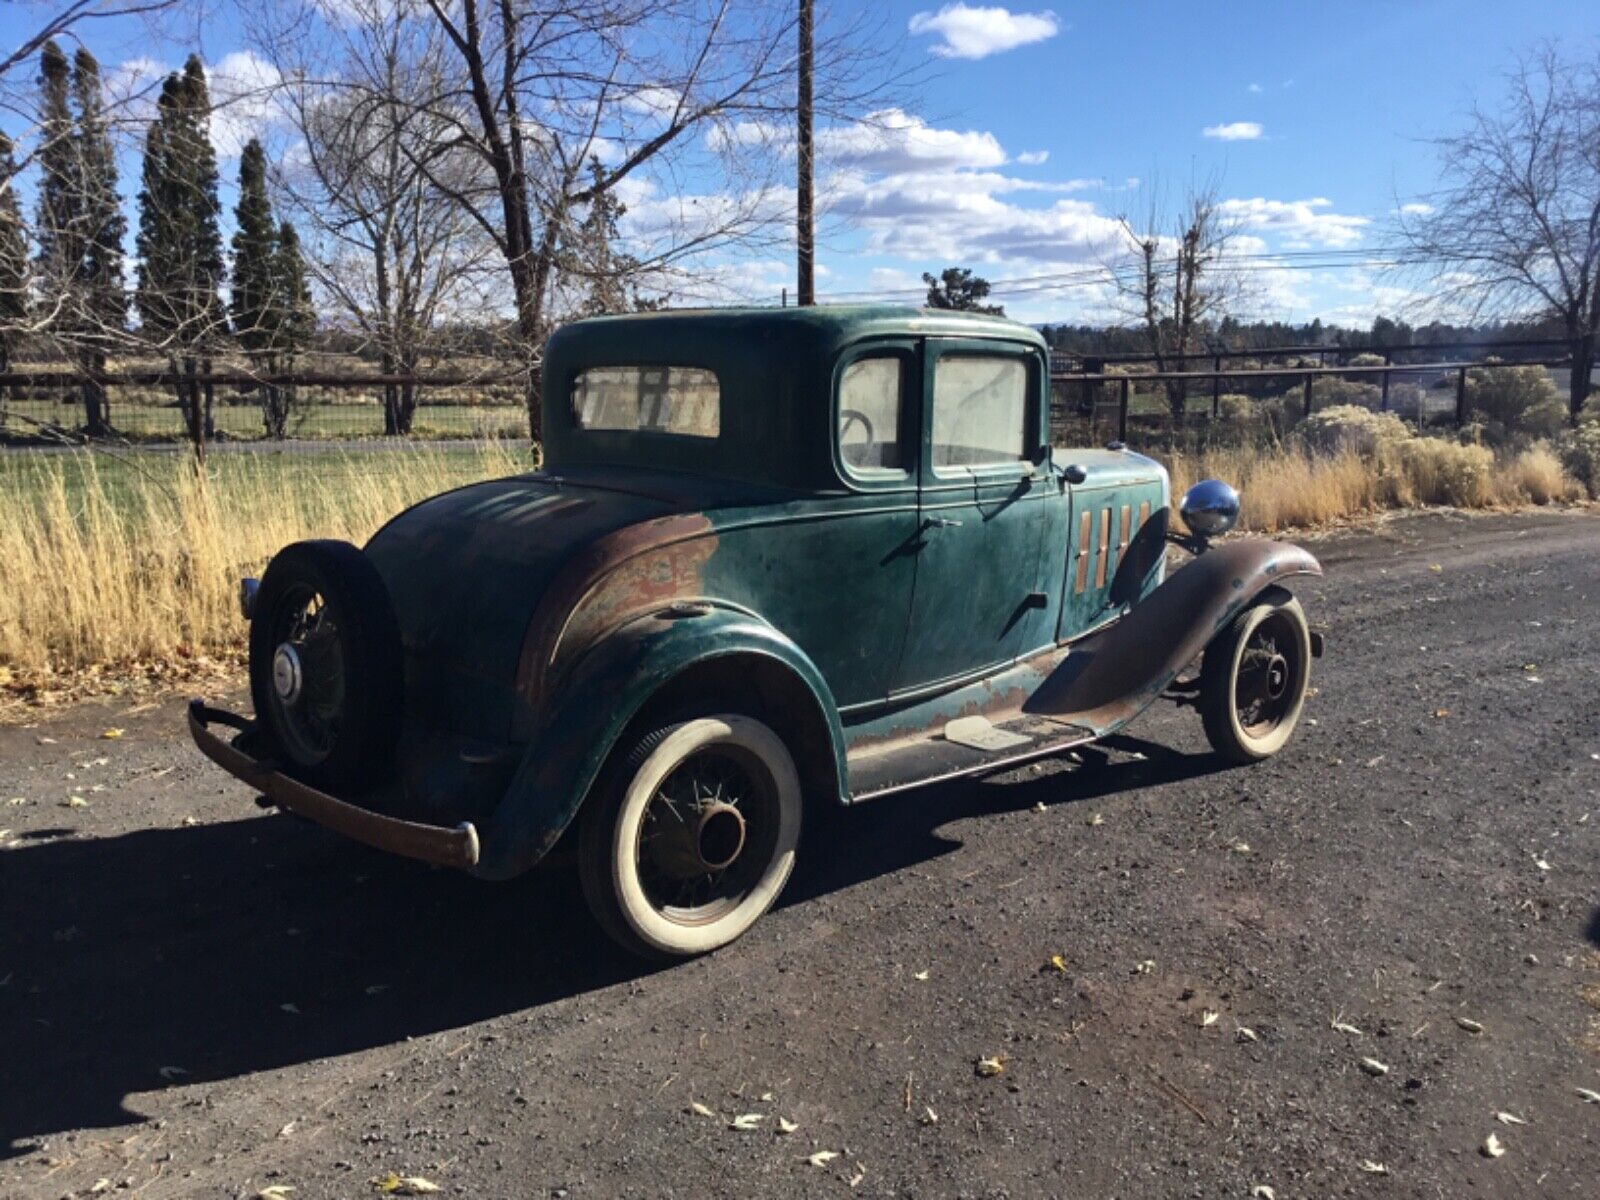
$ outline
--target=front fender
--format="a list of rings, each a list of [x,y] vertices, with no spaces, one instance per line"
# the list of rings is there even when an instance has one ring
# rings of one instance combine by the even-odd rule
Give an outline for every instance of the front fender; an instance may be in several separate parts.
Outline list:
[[[826,723],[838,782],[847,779],[843,736],[834,699],[819,671],[799,647],[775,628],[748,612],[698,604],[672,605],[629,621],[588,650],[566,675],[558,692],[545,704],[541,719],[501,802],[480,830],[481,858],[473,873],[488,878],[508,878],[532,867],[554,845],[575,816],[620,737],[652,695],[683,670],[727,655],[754,655],[777,662],[794,674],[812,695]]]
[[[1100,737],[1110,734],[1141,713],[1235,616],[1266,589],[1291,576],[1323,574],[1319,562],[1306,550],[1288,543],[1253,539],[1227,542],[1204,552],[1172,575],[1117,622],[1073,645],[1068,655],[1027,701],[1024,710],[1048,715],[1088,728]]]

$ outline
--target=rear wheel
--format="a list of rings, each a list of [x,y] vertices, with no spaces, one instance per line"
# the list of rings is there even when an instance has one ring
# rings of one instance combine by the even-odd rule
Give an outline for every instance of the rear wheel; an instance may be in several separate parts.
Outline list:
[[[791,754],[773,729],[748,716],[725,714],[671,724],[640,739],[609,768],[584,813],[580,839],[580,874],[586,899],[603,929],[628,950],[650,957],[681,958],[709,952],[737,938],[772,906],[792,872],[802,815],[801,787]]]
[[[399,635],[387,591],[374,566],[357,547],[340,541],[307,541],[286,546],[269,564],[255,601],[250,633],[250,670],[252,697],[266,748],[285,772],[318,788],[356,791],[375,781],[392,766],[402,686]]]
[[[1274,588],[1237,616],[1207,648],[1202,661],[1200,710],[1208,740],[1217,754],[1237,764],[1258,761],[1277,753],[1289,740],[1302,713],[1308,686],[1312,653],[1308,626],[1301,605],[1287,592]]]

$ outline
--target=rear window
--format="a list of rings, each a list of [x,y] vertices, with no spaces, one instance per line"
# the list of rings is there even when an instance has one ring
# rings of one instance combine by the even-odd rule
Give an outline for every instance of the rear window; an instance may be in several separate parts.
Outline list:
[[[592,367],[579,372],[572,383],[571,402],[574,421],[579,429],[655,433],[713,439],[720,433],[720,387],[716,376],[708,370],[692,367],[652,365]]]

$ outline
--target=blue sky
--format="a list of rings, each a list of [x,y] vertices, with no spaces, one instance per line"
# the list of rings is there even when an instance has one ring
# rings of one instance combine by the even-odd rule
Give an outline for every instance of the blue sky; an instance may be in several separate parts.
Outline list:
[[[1082,275],[1112,254],[1118,214],[1144,219],[1154,179],[1173,197],[1192,181],[1216,177],[1247,251],[1258,256],[1249,316],[1362,322],[1416,300],[1406,283],[1369,268],[1278,269],[1298,262],[1367,258],[1399,202],[1414,202],[1430,185],[1435,165],[1426,137],[1454,129],[1475,94],[1492,104],[1512,55],[1546,38],[1589,54],[1600,44],[1600,8],[1568,0],[1192,4],[1165,0],[997,5],[896,0],[881,7],[885,30],[906,38],[902,55],[928,75],[865,143],[859,131],[823,134],[822,193],[833,214],[819,257],[823,297],[914,298],[920,272],[960,263],[996,280],[1029,280],[997,290],[1009,313],[1026,320],[1115,321],[1116,299]],[[205,61],[249,74],[246,40],[231,0],[213,0],[164,27],[110,23],[83,27],[83,37],[109,71],[126,62],[176,66],[197,41]],[[793,277],[789,254],[780,246],[714,261],[717,298],[772,302]],[[0,42],[14,45],[38,10],[0,5]],[[258,118],[245,107],[218,137],[226,154]],[[642,180],[629,198],[642,215],[661,194]],[[136,163],[128,162],[123,183],[131,193]],[[696,189],[714,193],[718,181],[701,179]]]

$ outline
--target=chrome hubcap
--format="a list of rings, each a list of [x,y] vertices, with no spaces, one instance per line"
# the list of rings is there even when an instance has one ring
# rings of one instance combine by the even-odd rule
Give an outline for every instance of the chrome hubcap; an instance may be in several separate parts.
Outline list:
[[[272,668],[272,679],[275,692],[283,703],[292,705],[299,699],[303,684],[303,675],[299,654],[291,644],[285,643],[279,645],[274,654]]]

